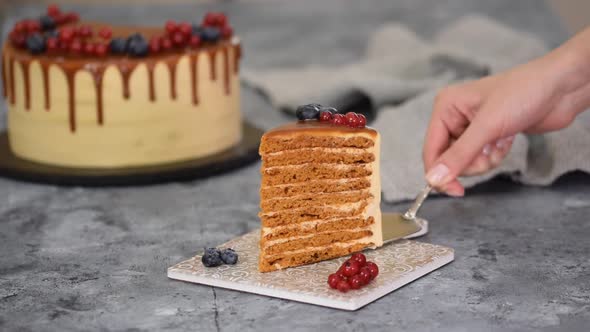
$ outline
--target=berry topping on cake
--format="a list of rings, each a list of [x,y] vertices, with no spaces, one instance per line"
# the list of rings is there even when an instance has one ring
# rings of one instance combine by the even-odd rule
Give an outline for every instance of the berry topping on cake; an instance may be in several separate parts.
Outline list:
[[[321,106],[322,105],[316,104],[306,104],[308,105],[303,105],[298,107],[296,110],[296,115],[299,120],[314,120],[319,119],[319,114]]]
[[[95,31],[99,37],[107,42],[110,47],[106,47],[107,54],[123,55],[133,57],[142,57],[152,53],[156,54],[176,50],[195,49],[229,39],[233,36],[234,32],[225,14],[217,12],[207,13],[200,24],[191,25],[188,21],[178,23],[172,20],[167,21],[162,30],[163,37],[159,37],[157,42],[153,40],[151,33],[144,35],[134,34],[130,36],[119,35],[109,26],[97,27],[93,25],[77,24],[80,18],[78,13],[74,12],[63,13],[58,6],[52,4],[47,7],[46,13],[35,19],[27,19],[16,22],[9,35],[10,42],[15,47],[28,50],[32,54],[39,54],[49,50],[52,54],[67,53],[71,55],[98,56],[96,52],[91,52],[92,47],[96,50],[96,45],[92,46],[96,42]],[[52,42],[52,47],[40,47],[38,36],[31,38],[32,47],[28,45],[27,41],[32,35],[40,33],[42,38],[57,37],[59,42]],[[77,37],[78,41],[74,42]]]
[[[228,248],[221,251],[221,258],[225,264],[234,265],[236,264],[238,260],[238,256],[236,252],[232,249]]]
[[[344,125],[346,124],[346,120],[344,115],[340,114],[334,114],[332,118],[332,119],[331,123],[335,125]]]
[[[330,123],[337,126],[343,126],[345,125],[352,128],[364,128],[366,125],[366,119],[364,115],[351,112],[346,113],[346,115],[338,113],[338,110],[332,107],[325,107],[318,104],[308,104],[299,106],[296,110],[296,115],[299,121],[308,120],[318,120],[324,123]]]
[[[336,289],[342,292],[346,292],[351,289],[359,289],[366,285],[378,275],[379,271],[377,265],[372,262],[367,262],[365,255],[361,253],[354,253],[352,257],[344,262],[340,267],[336,273],[328,275],[328,284],[331,288]]]
[[[319,120],[322,122],[330,122],[332,119],[332,113],[328,111],[322,111],[324,110],[320,111],[320,115]]]
[[[223,261],[221,257],[221,251],[216,248],[206,248],[201,260],[202,260],[203,265],[206,267],[215,267],[219,266],[223,264]]]

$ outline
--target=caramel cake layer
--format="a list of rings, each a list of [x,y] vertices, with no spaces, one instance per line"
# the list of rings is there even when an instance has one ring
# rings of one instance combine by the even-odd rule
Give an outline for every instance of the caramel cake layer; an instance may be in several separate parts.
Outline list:
[[[262,187],[260,191],[261,201],[275,197],[288,196],[292,196],[304,194],[321,193],[331,193],[364,189],[369,188],[371,183],[369,177],[363,177],[365,178],[342,179],[332,179],[308,181],[300,183],[280,185]]]
[[[290,252],[265,257],[259,261],[259,270],[262,272],[268,272],[286,268],[288,267],[304,265],[319,262],[325,260],[343,256],[360,251],[368,247],[374,246],[374,244],[370,242],[360,242],[352,241],[348,243],[338,243],[338,245],[327,246],[318,248],[303,248],[302,251],[296,252]]]
[[[268,137],[262,139],[260,147],[260,154],[270,153],[296,149],[322,147],[325,148],[356,148],[363,149],[372,147],[374,145],[373,141],[365,137],[352,137],[348,138],[324,136],[316,137],[314,136],[310,136],[303,139],[283,138],[276,138]]]
[[[306,235],[311,235],[322,232],[360,228],[364,228],[373,224],[374,224],[374,217],[365,218],[357,217],[355,218],[338,218],[323,220],[315,220],[296,224],[273,227],[264,227],[261,231],[261,242]]]
[[[261,201],[260,205],[262,213],[276,212],[280,211],[313,206],[325,206],[329,205],[351,203],[363,201],[371,197],[371,193],[366,190],[364,191],[357,191],[321,194],[310,194],[293,197],[282,197],[271,199]]]
[[[267,244],[263,241],[260,245],[261,249],[261,254],[268,255],[272,255],[295,250],[302,248],[315,247],[334,244],[334,243],[343,242],[359,239],[373,235],[370,229],[355,229],[353,230],[342,230],[319,233],[309,237],[286,239],[284,241],[276,243],[271,242]]]
[[[262,182],[263,187],[264,186],[303,182],[313,180],[332,179],[355,178],[370,176],[372,172],[371,168],[364,164],[358,165],[323,164],[302,164],[304,165],[286,166],[280,166],[268,168],[262,170],[263,175]]]
[[[347,151],[341,151],[345,149],[329,149],[332,151],[320,151],[324,148],[312,148],[310,149],[300,149],[285,151],[263,155],[262,157],[263,167],[268,167],[290,165],[295,165],[311,163],[318,164],[322,163],[337,164],[363,164],[372,162],[376,159],[373,153],[364,149],[351,149],[355,152]]]
[[[265,213],[261,213],[259,214],[263,227],[272,227],[290,224],[295,224],[313,220],[322,219],[344,218],[348,218],[361,215],[370,202],[367,201],[356,203],[351,203],[340,205],[341,206],[334,205],[322,207],[323,206],[312,206],[304,208],[285,210],[279,212]]]

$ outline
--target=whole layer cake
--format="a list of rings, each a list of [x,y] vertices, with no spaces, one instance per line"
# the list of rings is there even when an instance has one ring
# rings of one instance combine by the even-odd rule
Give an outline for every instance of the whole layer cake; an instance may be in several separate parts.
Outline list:
[[[301,108],[300,121],[270,130],[263,136],[259,151],[262,158],[260,200],[260,216],[262,225],[260,245],[259,270],[265,272],[312,263],[345,255],[368,248],[382,246],[380,200],[381,191],[379,171],[380,135],[373,129],[364,127],[364,119],[361,127],[353,118],[353,126],[348,125],[346,118],[360,117],[355,114],[339,115],[332,109],[323,110],[317,105],[306,105]],[[321,113],[322,121],[317,120]],[[314,108],[311,112],[305,111]]]
[[[76,13],[61,13],[57,7],[51,5],[41,18],[17,23],[4,46],[2,53],[2,75],[5,98],[8,104],[8,131],[11,150],[19,157],[37,162],[60,166],[102,168],[152,165],[191,159],[218,153],[235,145],[241,138],[241,119],[239,105],[239,61],[241,54],[240,44],[223,13],[208,13],[200,24],[178,23],[170,21],[162,28],[113,27],[104,24],[80,22]]]

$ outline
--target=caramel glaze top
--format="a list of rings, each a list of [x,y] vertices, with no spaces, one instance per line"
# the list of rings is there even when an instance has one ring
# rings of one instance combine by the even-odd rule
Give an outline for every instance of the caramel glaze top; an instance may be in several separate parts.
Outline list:
[[[190,60],[191,76],[191,90],[193,104],[198,104],[197,62],[200,54],[207,54],[211,63],[210,80],[216,80],[218,75],[216,71],[215,60],[220,52],[223,59],[223,73],[224,85],[226,94],[230,93],[230,74],[229,62],[233,61],[234,74],[238,72],[241,55],[241,49],[239,41],[235,38],[231,40],[221,40],[215,43],[204,43],[197,49],[185,48],[162,52],[158,54],[149,54],[144,57],[133,57],[126,55],[107,54],[103,57],[84,55],[74,55],[65,53],[32,55],[27,50],[14,48],[8,41],[4,45],[2,56],[2,73],[4,97],[13,105],[16,101],[14,82],[14,66],[15,62],[21,65],[24,77],[25,110],[30,110],[29,64],[33,61],[38,61],[41,67],[44,85],[45,110],[50,111],[50,89],[48,77],[48,68],[52,65],[58,66],[65,73],[69,95],[69,108],[70,128],[71,132],[76,132],[75,93],[74,77],[77,71],[84,70],[91,72],[95,82],[97,101],[97,118],[100,125],[104,123],[102,105],[102,82],[103,74],[107,67],[114,65],[120,71],[123,82],[123,89],[122,93],[125,99],[130,98],[129,79],[137,64],[146,64],[148,71],[149,96],[151,101],[155,101],[155,95],[153,71],[157,63],[162,62],[168,66],[170,74],[170,94],[172,99],[176,99],[176,65],[181,57],[188,56]],[[112,38],[121,37],[125,38],[134,33],[140,33],[148,41],[152,36],[164,34],[161,28],[141,27],[112,27],[113,34]],[[95,32],[107,25],[93,22],[80,22],[68,26],[90,25]],[[232,46],[235,50],[234,58],[229,60],[229,50]],[[100,37],[95,37],[86,41],[99,41]]]
[[[366,134],[374,139],[378,136],[378,132],[374,129],[369,127],[358,128],[354,128],[343,125],[337,125],[326,122],[322,122],[315,120],[308,120],[304,121],[299,121],[283,125],[272,129],[266,132],[263,136],[270,137],[274,137],[295,135],[310,134],[330,136],[346,136],[351,135]]]

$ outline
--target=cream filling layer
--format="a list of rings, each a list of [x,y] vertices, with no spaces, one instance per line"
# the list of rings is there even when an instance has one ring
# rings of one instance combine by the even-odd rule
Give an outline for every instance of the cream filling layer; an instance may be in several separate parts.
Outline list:
[[[370,192],[370,189],[367,188],[367,189],[343,191],[331,193],[317,194],[313,196],[328,196],[334,194],[344,194],[348,193],[352,194],[355,193],[362,194]],[[299,194],[301,195],[285,196],[279,197],[275,197],[264,200],[265,201],[282,200],[299,198],[308,196],[311,194]]]
[[[287,242],[295,240],[299,240],[311,238],[318,235],[332,233],[336,231],[330,230],[328,231],[324,231],[306,235],[296,236],[285,238],[278,239],[265,242],[265,246],[262,249],[278,244]],[[359,227],[352,229],[339,230],[336,232],[349,233],[358,232],[367,230],[371,230],[371,227]]]
[[[368,200],[362,200],[362,201],[351,203],[340,204],[336,205],[328,205],[322,206],[328,208],[332,211],[348,212],[353,211],[360,208],[362,204],[366,202]],[[284,211],[299,211],[309,208],[307,207],[301,207],[303,208],[298,208],[282,210],[270,211],[271,212],[262,213],[261,216],[272,216]],[[372,197],[371,200],[373,199]]]
[[[261,230],[263,236],[279,231],[287,229],[302,230],[309,230],[314,228],[319,224],[332,222],[338,220],[344,220],[349,219],[360,218],[362,217],[353,216],[351,217],[340,217],[325,219],[318,219],[304,222],[296,224],[283,225],[274,227],[263,227]]]
[[[371,169],[370,165],[374,163],[368,164],[364,164],[356,165],[352,164],[326,163],[321,163],[322,166],[329,166],[334,169],[337,170],[348,170],[360,168]],[[288,168],[302,168],[318,163],[303,163],[305,164],[290,165],[274,166],[265,168],[264,171],[267,172],[270,170]]]
[[[345,248],[351,247],[357,244],[361,243],[365,243],[369,244],[371,242],[370,238],[363,238],[342,242],[338,242],[327,245],[311,247],[308,247],[300,249],[288,251],[285,251],[279,254],[269,255],[264,255],[261,251],[261,255],[268,259],[272,259],[272,257],[281,256],[288,254],[290,255],[320,250],[332,247]]]
[[[312,180],[304,182],[300,182],[289,184],[284,184],[270,185],[262,186],[262,189],[267,188],[273,188],[278,187],[276,188],[292,187],[308,185],[313,184],[332,183],[337,184],[343,184],[348,182],[352,179],[322,179],[320,180]],[[372,176],[369,176],[365,177],[353,178],[356,180],[363,179],[370,180]]]

